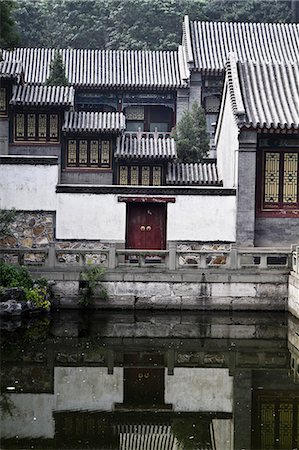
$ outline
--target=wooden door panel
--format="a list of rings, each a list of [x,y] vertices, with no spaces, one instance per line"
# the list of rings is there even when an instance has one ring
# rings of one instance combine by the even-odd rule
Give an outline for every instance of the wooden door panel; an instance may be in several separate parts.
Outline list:
[[[147,405],[151,406],[157,404],[164,404],[164,368],[124,368],[124,403],[132,405]]]
[[[133,249],[149,249],[157,250],[166,248],[165,247],[166,204],[142,203],[138,203],[134,204],[128,204],[127,221],[127,230],[126,247]]]

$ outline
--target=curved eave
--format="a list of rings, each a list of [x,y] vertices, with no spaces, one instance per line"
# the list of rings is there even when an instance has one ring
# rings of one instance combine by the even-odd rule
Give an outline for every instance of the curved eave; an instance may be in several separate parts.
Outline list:
[[[150,160],[157,161],[155,160],[163,161],[163,160],[167,162],[168,161],[176,160],[176,155],[167,156],[159,155],[114,155],[115,159],[118,160],[126,160],[135,161],[146,160],[146,161]]]
[[[255,130],[260,133],[261,132],[273,132],[277,133],[282,132],[286,133],[287,132],[291,134],[292,133],[299,133],[299,123],[298,125],[290,124],[277,124],[255,123],[257,124],[251,123],[244,123],[240,125],[239,126],[240,130],[244,129],[247,130]]]

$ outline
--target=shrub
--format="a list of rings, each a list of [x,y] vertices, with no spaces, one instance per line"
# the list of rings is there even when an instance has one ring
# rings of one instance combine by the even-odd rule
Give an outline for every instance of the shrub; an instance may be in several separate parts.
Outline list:
[[[47,298],[48,293],[46,288],[42,288],[36,287],[26,291],[25,298],[26,301],[28,301],[32,302],[34,306],[38,309],[43,309],[48,310],[50,307],[50,302]]]
[[[108,298],[107,289],[102,285],[102,281],[104,280],[106,269],[102,267],[93,267],[87,269],[83,272],[81,272],[80,276],[82,288],[82,292],[81,297],[79,303],[83,306],[88,306],[91,302],[95,294],[97,288],[99,298],[106,299]]]
[[[5,288],[12,287],[18,287],[26,289],[30,289],[33,288],[34,283],[27,269],[23,267],[14,266],[4,262],[0,260],[0,286]]]
[[[30,301],[38,309],[43,309],[48,310],[51,304],[48,299],[50,295],[50,291],[47,280],[43,278],[33,280],[30,274],[26,268],[12,265],[4,262],[0,260],[0,295],[4,288],[10,288],[17,287],[22,289],[25,293],[25,301]]]

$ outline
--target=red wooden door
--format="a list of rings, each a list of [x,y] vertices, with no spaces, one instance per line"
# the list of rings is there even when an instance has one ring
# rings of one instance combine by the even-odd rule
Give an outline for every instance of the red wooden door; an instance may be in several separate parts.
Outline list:
[[[165,249],[165,244],[166,206],[165,204],[143,203],[134,203],[128,204],[127,215],[126,246],[129,249],[141,249],[154,250]]]
[[[124,368],[124,403],[128,405],[141,405],[145,406],[164,405],[164,368]]]

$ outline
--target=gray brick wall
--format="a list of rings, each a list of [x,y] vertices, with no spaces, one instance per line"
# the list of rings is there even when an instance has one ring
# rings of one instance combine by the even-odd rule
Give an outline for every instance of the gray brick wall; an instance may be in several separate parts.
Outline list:
[[[8,129],[9,131],[8,124],[8,119],[4,118],[1,118],[0,121],[0,154],[7,154],[8,152]]]
[[[237,206],[237,244],[249,246],[254,246],[255,219],[255,188],[256,166],[256,144],[257,136],[256,132],[252,132],[242,131],[239,140],[238,175]]]
[[[299,218],[256,218],[255,225],[255,246],[268,246],[272,245],[279,246],[287,246],[293,244],[299,243]]]
[[[22,155],[45,156],[57,156],[58,158],[58,162],[60,165],[61,159],[61,146],[51,146],[51,144],[50,144],[46,146],[24,145],[18,145],[10,144],[9,147],[8,153],[12,155]]]
[[[61,177],[61,183],[66,184],[84,184],[107,185],[111,185],[113,180],[113,173],[102,173],[96,172],[92,173],[78,172],[62,172]]]

